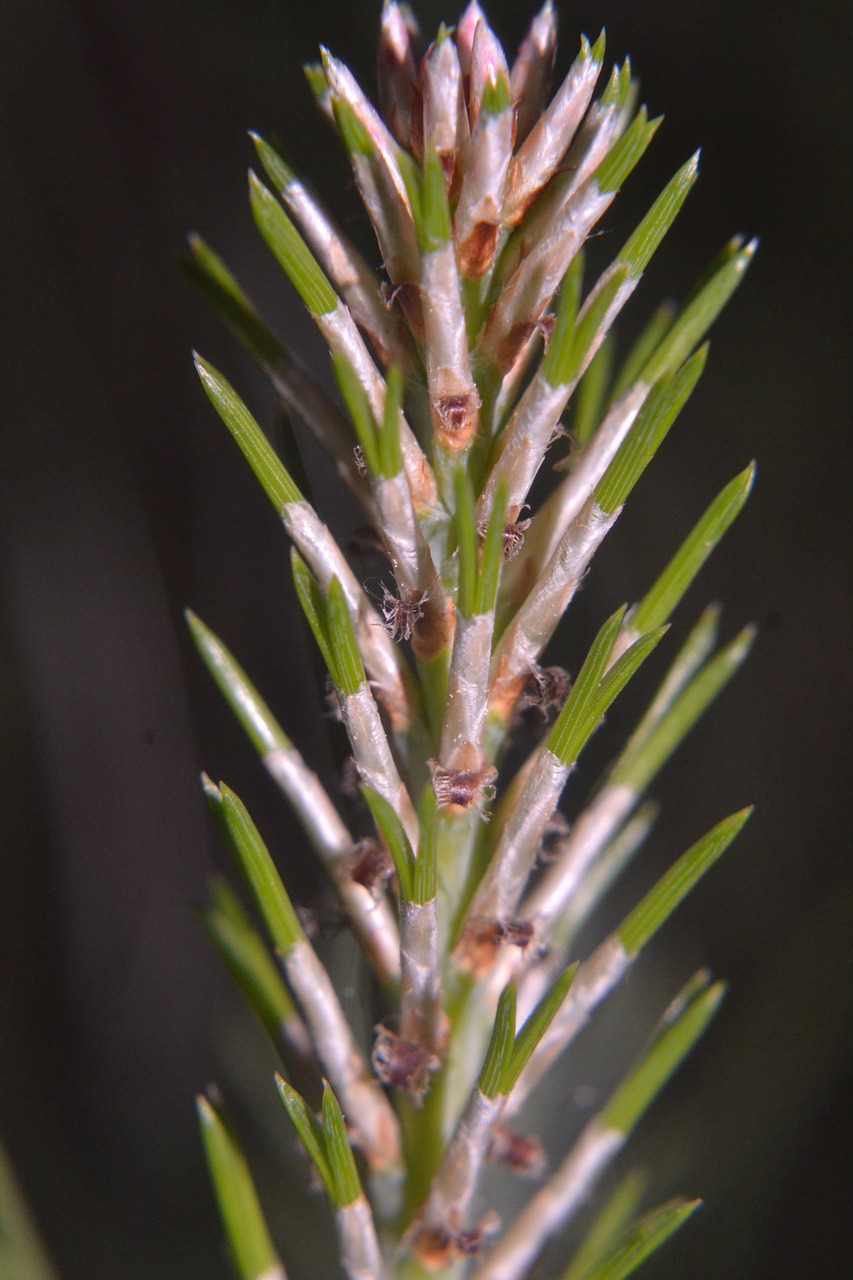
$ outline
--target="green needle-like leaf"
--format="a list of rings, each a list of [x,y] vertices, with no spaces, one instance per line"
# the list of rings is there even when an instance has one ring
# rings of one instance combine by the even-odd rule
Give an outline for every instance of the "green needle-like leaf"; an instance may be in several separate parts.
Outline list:
[[[652,1210],[634,1224],[617,1247],[601,1262],[590,1271],[578,1274],[578,1280],[625,1280],[673,1234],[683,1225],[702,1204],[701,1200],[688,1201],[676,1198]]]
[[[339,1207],[343,1207],[358,1199],[363,1192],[339,1103],[328,1081],[324,1081],[322,1101],[322,1120],[328,1164],[334,1183],[334,1202]]]
[[[366,785],[362,785],[361,792],[371,811],[378,831],[385,844],[394,863],[401,899],[408,902],[414,901],[414,889],[415,856],[397,813],[385,798]]]
[[[673,373],[706,333],[741,281],[757,247],[757,240],[740,249],[740,241],[735,241],[733,256],[726,258],[694,297],[685,303],[657,349],[642,370],[640,376],[649,385],[663,377]]]
[[[566,764],[574,763],[587,736],[585,730],[590,710],[621,626],[625,611],[624,605],[606,621],[594,640],[566,702],[547,740],[547,747]]]
[[[642,406],[632,427],[595,491],[596,503],[608,514],[615,512],[625,501],[659,447],[693,390],[704,368],[708,349],[706,344],[687,361],[676,374],[662,378],[655,385]]]
[[[571,1263],[561,1276],[559,1280],[591,1280],[599,1266],[605,1264],[615,1241],[619,1239],[638,1208],[646,1185],[646,1178],[635,1169],[624,1177],[596,1215]]]
[[[186,609],[185,616],[193,638],[205,664],[223,695],[256,749],[262,756],[277,749],[290,747],[290,741],[230,651],[194,612]]]
[[[454,492],[456,504],[456,527],[459,551],[458,586],[457,608],[466,617],[474,616],[475,608],[477,573],[477,538],[474,499],[469,478],[464,468],[459,466],[454,475]]]
[[[562,973],[544,995],[516,1035],[512,1050],[504,1064],[500,1084],[500,1091],[506,1095],[510,1093],[525,1066],[553,1020],[571,988],[578,966],[574,963]]]
[[[474,603],[474,613],[481,615],[494,611],[503,557],[503,549],[508,497],[508,488],[505,478],[501,477],[497,485],[493,504],[481,550],[480,564]]]
[[[274,148],[255,132],[250,130],[249,135],[253,142],[259,159],[268,177],[278,191],[283,192],[295,179],[295,173]]]
[[[698,175],[699,152],[697,151],[676,173],[617,256],[617,261],[628,263],[631,276],[637,277],[642,274],[682,206]]]
[[[559,350],[551,343],[543,365],[543,376],[553,386],[571,383],[578,376],[587,355],[620,289],[628,277],[628,265],[618,264],[608,272],[602,285],[593,292],[581,311],[570,338]]]
[[[419,846],[414,868],[412,899],[415,903],[423,904],[436,898],[437,876],[437,865],[439,842],[439,819],[437,802],[434,790],[430,784],[424,788],[421,800],[418,817],[419,829]]]
[[[249,176],[250,203],[256,223],[266,243],[294,286],[308,309],[316,316],[333,312],[338,304],[338,299],[330,283],[305,242],[275,196],[260,181],[251,170]]]
[[[660,576],[646,594],[632,615],[631,622],[641,633],[664,623],[668,619],[707,559],[740,512],[751,490],[755,473],[755,463],[751,464],[731,481],[715,498]]]
[[[331,1200],[335,1203],[336,1187],[335,1179],[328,1158],[324,1128],[307,1105],[303,1097],[280,1075],[276,1074],[275,1080],[279,1095],[292,1124],[320,1178]]]
[[[642,106],[633,122],[618,141],[613,145],[595,172],[595,178],[600,191],[604,193],[615,191],[622,185],[641,158],[657,130],[662,122],[663,116],[648,121],[646,108]]]
[[[683,854],[633,910],[616,930],[616,934],[628,954],[637,955],[733,841],[751,814],[752,808],[745,808],[720,822]]]
[[[489,1044],[478,1082],[479,1089],[486,1097],[494,1098],[505,1092],[503,1085],[504,1075],[511,1060],[515,1037],[516,1017],[516,989],[515,982],[511,980],[504,989],[499,1000]]]
[[[424,157],[421,214],[422,218],[421,237],[421,252],[430,252],[451,240],[451,222],[445,187],[444,171],[439,157],[434,147],[429,147]]]
[[[271,1240],[245,1158],[218,1102],[199,1095],[197,1099],[197,1108],[206,1156],[229,1248],[237,1271],[242,1280],[258,1280],[281,1266]]]
[[[190,255],[182,260],[188,275],[204,294],[221,320],[256,360],[264,367],[271,367],[287,358],[282,345],[257,313],[253,305],[221,258],[196,233],[187,236]]]
[[[363,385],[347,359],[342,353],[337,352],[332,354],[332,362],[338,386],[357,436],[369,474],[374,476],[380,473],[376,425],[367,395]]]
[[[549,385],[556,386],[565,381],[560,375],[562,368],[569,362],[580,302],[584,265],[584,255],[582,251],[576,254],[563,278],[558,295],[556,317],[546,353],[542,363],[542,375]]]
[[[638,379],[641,372],[661,343],[673,322],[675,311],[674,304],[667,302],[658,307],[641,331],[630,349],[616,378],[608,402],[613,403]]]
[[[638,794],[642,793],[707,708],[737,671],[749,653],[755,634],[754,628],[746,628],[704,666],[676,695],[672,701],[660,708],[660,714],[643,720],[614,767],[610,779],[613,784],[628,786]]]
[[[330,644],[328,630],[327,602],[319,585],[305,562],[293,547],[291,553],[291,566],[297,596],[328,670],[334,682],[336,671],[336,657]]]
[[[7,1152],[0,1145],[0,1277],[4,1280],[58,1280],[58,1275],[40,1239],[22,1189],[19,1185]]]
[[[230,833],[232,849],[238,866],[244,878],[275,947],[285,955],[304,937],[301,925],[269,852],[243,803],[232,790],[221,783],[222,811]]]
[[[664,627],[644,635],[628,648],[613,665],[601,682],[598,690],[589,708],[586,724],[588,735],[592,732],[609,707],[663,637],[668,628]]]
[[[334,658],[335,666],[332,674],[336,687],[346,695],[353,695],[365,681],[365,673],[357,642],[349,608],[340,583],[336,576],[330,582],[327,603],[327,623],[330,651]]]
[[[725,993],[725,984],[718,981],[690,1002],[680,1015],[654,1042],[652,1046],[618,1087],[598,1117],[603,1128],[618,1130],[627,1136],[635,1126],[702,1034],[713,1017]]]
[[[255,419],[227,380],[211,365],[196,354],[195,364],[206,393],[235,440],[271,502],[279,513],[289,504],[301,501],[302,495],[278,457]]]
[[[613,363],[613,345],[612,334],[608,334],[582,376],[573,400],[572,435],[578,445],[583,446],[589,441],[602,418],[607,398]]]
[[[347,153],[352,157],[357,155],[373,158],[375,154],[375,148],[369,133],[349,104],[335,95],[332,101],[335,122]]]
[[[403,401],[403,379],[399,365],[393,364],[388,367],[386,378],[386,392],[382,424],[378,436],[379,470],[383,477],[390,479],[402,472],[403,463],[400,439],[400,417]]]
[[[221,878],[217,877],[211,884],[213,906],[200,912],[200,918],[220,957],[271,1038],[278,1044],[283,1024],[297,1012],[276,965],[235,895]]]

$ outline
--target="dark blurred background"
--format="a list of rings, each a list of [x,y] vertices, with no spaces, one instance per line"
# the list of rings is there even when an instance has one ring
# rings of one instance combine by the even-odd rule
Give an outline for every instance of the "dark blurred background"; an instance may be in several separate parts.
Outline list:
[[[249,802],[300,898],[310,900],[315,884],[287,815],[189,648],[180,611],[189,603],[229,642],[318,768],[330,769],[309,647],[295,623],[283,534],[201,391],[188,356],[193,345],[226,371],[266,425],[276,414],[271,395],[183,277],[177,261],[185,232],[195,227],[218,249],[283,337],[325,373],[324,351],[253,227],[244,192],[250,127],[285,140],[288,155],[346,219],[357,213],[345,164],[314,110],[300,68],[322,41],[347,59],[371,91],[378,2],[31,0],[3,6],[0,237],[3,342],[0,544],[0,797],[4,848],[0,857],[0,1130],[61,1276],[71,1278],[225,1277],[228,1273],[194,1126],[192,1092],[217,1078],[236,1107],[261,1175],[288,1144],[269,1084],[272,1061],[212,957],[192,911],[219,856],[196,785],[200,767],[228,780]],[[711,597],[725,600],[724,635],[755,619],[761,631],[749,665],[656,785],[663,818],[623,892],[635,895],[714,820],[752,800],[758,810],[739,842],[654,946],[569,1072],[559,1123],[576,1128],[596,1054],[633,1053],[673,991],[704,961],[733,984],[720,1021],[638,1135],[635,1157],[657,1171],[649,1194],[703,1193],[706,1209],[648,1270],[650,1276],[775,1280],[848,1274],[850,1230],[851,887],[846,779],[849,603],[846,448],[849,425],[849,16],[840,4],[623,2],[568,5],[557,71],[567,69],[579,32],[609,28],[608,63],[630,52],[651,112],[668,119],[607,221],[597,249],[603,265],[680,162],[703,144],[702,178],[629,309],[628,336],[664,295],[681,296],[731,233],[759,234],[762,246],[745,284],[717,325],[704,383],[601,555],[572,616],[563,651],[571,668],[606,612],[641,593],[715,491],[756,455],[759,481],[747,510],[680,610],[676,640]],[[286,1260],[301,1253],[277,1174],[270,1172],[268,1202]],[[595,746],[599,765],[613,754],[650,685],[614,713]],[[527,6],[495,2],[489,14],[510,51],[522,36]],[[431,1],[418,5],[425,32],[456,16]],[[309,1249],[323,1214],[301,1227]],[[356,219],[349,229],[372,252],[370,237]],[[324,510],[347,508],[332,487]]]

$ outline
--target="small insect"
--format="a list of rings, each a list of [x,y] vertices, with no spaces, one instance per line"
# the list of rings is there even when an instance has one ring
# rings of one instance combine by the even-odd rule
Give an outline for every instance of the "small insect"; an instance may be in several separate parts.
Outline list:
[[[440,1060],[430,1049],[419,1043],[403,1039],[381,1023],[375,1028],[377,1035],[371,1055],[371,1064],[377,1076],[383,1083],[406,1092],[419,1104],[428,1090],[430,1077],[440,1067]]]
[[[393,639],[411,640],[416,625],[424,616],[424,606],[428,599],[426,592],[419,595],[416,589],[405,589],[401,597],[395,597],[383,584],[383,598],[380,605],[384,620],[385,629]]]
[[[380,899],[394,873],[393,861],[385,849],[374,839],[365,838],[358,841],[353,849],[348,862],[350,875],[353,881],[366,888],[376,902]]]
[[[518,555],[523,545],[525,533],[531,524],[531,519],[527,518],[522,520],[518,520],[507,524],[504,530],[502,552],[504,561],[514,560]]]
[[[366,477],[368,473],[367,465],[362,447],[359,445],[355,445],[353,451],[354,460],[357,472],[362,477]]]
[[[494,799],[496,792],[494,784],[498,771],[492,766],[485,766],[481,769],[453,771],[444,768],[432,759],[428,764],[431,772],[434,791],[439,808],[458,807],[468,809],[474,808],[485,821],[484,805]]]
[[[531,523],[530,518],[508,523],[505,527],[503,535],[502,554],[504,561],[509,561],[515,559],[519,553],[524,541],[524,536]],[[485,538],[488,526],[487,522],[482,521],[477,526],[480,537]],[[519,514],[528,508],[526,504],[521,509]]]
[[[522,696],[525,706],[538,708],[546,720],[552,711],[558,712],[566,702],[572,686],[570,675],[565,669],[555,666],[545,668],[535,665],[531,670],[524,688]]]

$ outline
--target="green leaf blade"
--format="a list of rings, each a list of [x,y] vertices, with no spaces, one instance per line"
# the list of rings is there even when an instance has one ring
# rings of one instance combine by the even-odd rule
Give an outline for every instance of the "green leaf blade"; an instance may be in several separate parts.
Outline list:
[[[273,751],[291,747],[290,741],[265,703],[249,680],[245,672],[228,649],[194,612],[185,609],[185,617],[194,641],[208,670],[258,753],[263,756]]]
[[[732,241],[731,250],[711,274],[707,282],[684,304],[656,350],[640,373],[641,380],[651,385],[662,377],[672,375],[706,333],[741,282],[757,248],[757,239],[742,247],[740,239]]]
[[[667,1082],[690,1052],[716,1013],[725,993],[725,984],[718,982],[700,991],[654,1041],[650,1048],[620,1084],[600,1114],[599,1120],[603,1128],[616,1130],[627,1136],[631,1132]]]
[[[599,190],[603,193],[615,192],[622,185],[640,160],[662,122],[663,117],[658,117],[649,122],[645,106],[641,108],[633,122],[618,141],[611,147],[594,174]]]
[[[697,151],[678,171],[670,181],[618,255],[616,260],[628,264],[631,277],[637,278],[642,274],[679,212],[698,176],[699,151]]]
[[[296,1009],[282,978],[264,943],[252,925],[237,898],[224,881],[218,878],[212,885],[213,905],[200,911],[201,921],[220,958],[272,1040],[278,1044],[283,1025],[296,1014]]]
[[[330,314],[338,305],[338,299],[330,283],[305,242],[273,193],[250,170],[249,177],[250,203],[256,224],[269,248],[283,269],[309,311],[314,315]]]
[[[576,963],[571,965],[559,976],[539,1002],[516,1035],[512,1050],[505,1062],[501,1080],[500,1092],[508,1096],[524,1068],[562,1005],[570,990],[578,967]]]
[[[686,1201],[681,1198],[676,1198],[647,1213],[632,1226],[618,1246],[595,1268],[579,1276],[577,1280],[626,1280],[684,1224],[702,1204],[701,1200]]]
[[[388,801],[367,785],[362,785],[360,789],[374,819],[378,833],[384,842],[394,863],[402,901],[411,902],[414,898],[414,884],[415,856],[398,815]]]
[[[322,1100],[322,1122],[328,1163],[334,1185],[334,1202],[340,1209],[354,1202],[362,1195],[362,1188],[340,1105],[328,1081],[324,1080]]]
[[[629,955],[637,955],[731,844],[752,813],[752,808],[748,807],[731,815],[717,824],[680,857],[617,928],[616,935]]]
[[[231,1255],[241,1280],[255,1280],[281,1266],[272,1242],[244,1155],[219,1103],[201,1095],[197,1099],[197,1110],[205,1153]]]
[[[588,714],[620,629],[625,612],[624,605],[606,621],[594,640],[566,702],[559,715],[547,740],[547,748],[569,766],[575,762],[585,739],[584,729],[588,718]]]
[[[504,987],[498,1003],[490,1041],[478,1081],[478,1088],[487,1097],[493,1099],[504,1093],[503,1084],[506,1071],[511,1060],[515,1039],[516,1017],[516,987],[513,980]]]
[[[327,629],[330,651],[334,657],[335,665],[334,679],[336,687],[345,695],[353,696],[365,682],[365,673],[348,604],[341,585],[336,576],[330,582],[327,600]]]
[[[275,1080],[280,1099],[292,1124],[323,1184],[330,1198],[334,1203],[336,1190],[335,1178],[328,1159],[324,1127],[320,1123],[309,1108],[301,1094],[277,1073]]]
[[[708,558],[739,514],[751,492],[755,474],[754,461],[722,489],[691,531],[675,555],[636,608],[631,621],[638,631],[645,632],[666,622]]]
[[[230,432],[279,515],[287,505],[302,501],[302,495],[256,421],[228,381],[211,365],[199,356],[194,355],[195,365],[206,394]]]
[[[643,727],[645,731],[632,737],[613,770],[611,780],[614,784],[628,786],[638,794],[643,792],[690,731],[704,712],[738,670],[748,655],[756,634],[754,628],[748,626],[703,666],[684,686],[655,722]]]
[[[689,359],[676,374],[660,379],[650,392],[628,434],[595,490],[595,500],[605,513],[611,514],[621,507],[656,453],[681,410],[692,393],[703,371],[707,356],[707,345]]]
[[[245,806],[236,794],[224,784],[220,784],[223,816],[227,825],[236,862],[251,892],[274,946],[285,955],[305,937],[298,918],[271,856]]]

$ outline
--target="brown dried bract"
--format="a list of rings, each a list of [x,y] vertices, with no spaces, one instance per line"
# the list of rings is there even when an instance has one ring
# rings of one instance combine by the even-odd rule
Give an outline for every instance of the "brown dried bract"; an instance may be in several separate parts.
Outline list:
[[[428,1089],[430,1077],[441,1065],[437,1055],[420,1043],[403,1039],[382,1024],[375,1028],[377,1035],[371,1055],[371,1063],[377,1076],[384,1084],[406,1091],[419,1106]]]
[[[441,444],[450,451],[454,452],[467,448],[477,430],[479,419],[480,399],[476,392],[464,391],[457,394],[445,394],[432,398],[431,405],[433,424]]]
[[[462,1229],[451,1226],[416,1226],[411,1241],[411,1249],[425,1268],[432,1271],[440,1271],[461,1258],[474,1256],[481,1251],[484,1241],[499,1230],[500,1220],[495,1212],[491,1211],[470,1228]]]
[[[478,769],[454,771],[445,768],[433,759],[427,763],[431,772],[434,791],[439,808],[457,807],[464,809],[476,809],[480,816],[485,818],[484,805],[494,799],[496,792],[494,784],[498,771],[492,766],[484,766]]]
[[[535,925],[533,921],[503,920],[493,917],[475,917],[467,921],[455,954],[460,964],[476,976],[483,976],[489,972],[502,945],[516,946],[524,951],[535,942]]]
[[[349,872],[352,880],[367,889],[376,902],[380,899],[394,873],[393,861],[387,851],[376,841],[370,838],[365,838],[358,841],[354,847],[349,862]]]
[[[459,267],[463,275],[471,279],[479,279],[492,264],[501,228],[493,223],[484,221],[477,224],[458,249]]]

